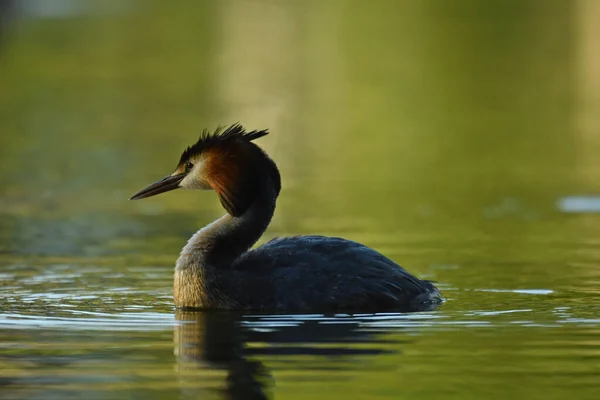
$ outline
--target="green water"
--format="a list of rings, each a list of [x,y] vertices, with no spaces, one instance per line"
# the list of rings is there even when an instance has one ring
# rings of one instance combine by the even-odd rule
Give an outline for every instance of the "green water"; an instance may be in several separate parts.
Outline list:
[[[0,33],[0,379],[0,399],[171,399],[175,398],[378,399],[532,399],[597,398],[600,393],[600,218],[597,195],[600,191],[600,63],[598,53],[600,4],[592,0],[391,1],[195,1],[169,2],[80,2],[73,14],[47,16],[24,7]],[[437,311],[413,314],[294,316],[211,314],[176,314],[171,303],[172,267],[181,247],[195,230],[223,214],[214,193],[175,192],[137,202],[126,201],[138,189],[172,171],[184,147],[195,141],[201,129],[239,121],[249,128],[269,128],[272,134],[258,142],[279,164],[284,185],[274,220],[261,242],[276,236],[312,233],[344,236],[378,249],[420,277],[437,281],[447,300]],[[586,195],[589,206],[567,207],[564,199]]]

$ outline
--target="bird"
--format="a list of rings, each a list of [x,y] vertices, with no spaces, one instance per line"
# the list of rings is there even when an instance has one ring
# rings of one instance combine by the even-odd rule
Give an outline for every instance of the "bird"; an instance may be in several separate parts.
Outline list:
[[[360,243],[342,238],[316,235],[277,237],[256,248],[252,248],[267,229],[275,212],[276,202],[281,190],[281,178],[277,165],[254,141],[270,133],[267,129],[249,131],[238,123],[227,127],[220,126],[212,132],[204,128],[197,142],[184,150],[174,171],[169,175],[143,188],[132,196],[131,200],[143,199],[180,188],[191,190],[214,190],[227,214],[194,233],[181,251],[175,265],[173,291],[175,308],[185,310],[227,310],[278,313],[309,313],[418,311],[434,309],[443,300],[440,292],[431,281],[419,279],[379,252]]]

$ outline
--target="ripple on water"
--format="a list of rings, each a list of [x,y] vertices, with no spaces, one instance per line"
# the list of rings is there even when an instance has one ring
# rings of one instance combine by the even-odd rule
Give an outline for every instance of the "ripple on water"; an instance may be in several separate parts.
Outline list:
[[[373,330],[394,330],[413,331],[486,327],[509,325],[559,327],[568,324],[599,324],[600,319],[591,317],[578,315],[577,308],[566,306],[557,306],[544,311],[528,307],[508,307],[498,310],[475,309],[456,311],[449,309],[454,300],[444,303],[438,311],[415,313],[337,314],[333,315],[313,314],[279,314],[273,315],[247,314],[241,324],[250,329],[259,331],[276,330],[314,322],[325,325],[354,323],[358,329]],[[178,323],[174,319],[170,296],[164,296],[159,304],[138,304],[126,302],[127,296],[119,301],[112,299],[110,311],[102,312],[98,306],[86,310],[71,305],[85,304],[89,301],[102,301],[106,294],[88,295],[48,294],[28,294],[20,299],[21,304],[30,302],[34,307],[19,311],[0,313],[0,328],[15,329],[49,329],[54,328],[80,330],[126,330],[137,331],[170,329]],[[509,303],[509,297],[513,302],[516,294],[523,301],[530,304],[528,298],[547,295],[554,292],[546,289],[516,290],[479,289],[475,292],[486,292],[506,295],[505,304]],[[112,290],[114,297],[120,290]],[[161,312],[157,308],[168,308]]]

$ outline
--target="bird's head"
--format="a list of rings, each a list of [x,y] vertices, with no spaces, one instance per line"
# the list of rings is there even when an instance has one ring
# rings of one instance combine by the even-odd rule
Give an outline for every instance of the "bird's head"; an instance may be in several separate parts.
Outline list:
[[[229,214],[236,216],[244,212],[252,202],[260,183],[268,178],[278,194],[281,186],[278,170],[273,161],[258,147],[252,141],[268,134],[268,130],[252,131],[248,132],[238,123],[226,129],[220,127],[213,133],[204,130],[198,141],[183,152],[176,168],[171,174],[147,186],[136,193],[129,199],[133,200],[142,199],[179,188],[190,189],[216,190],[222,204]]]

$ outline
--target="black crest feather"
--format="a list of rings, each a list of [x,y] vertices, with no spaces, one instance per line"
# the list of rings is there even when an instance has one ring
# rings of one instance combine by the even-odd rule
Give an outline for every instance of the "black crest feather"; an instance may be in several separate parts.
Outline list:
[[[232,140],[236,140],[251,141],[262,137],[268,134],[268,130],[259,130],[247,131],[241,124],[237,123],[227,127],[221,126],[217,127],[215,131],[211,133],[206,129],[204,129],[200,136],[198,141],[193,145],[188,147],[182,154],[179,163],[183,163],[190,159],[192,156],[200,153],[210,147]]]

